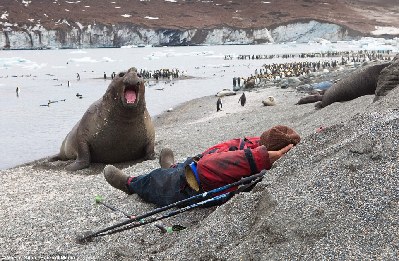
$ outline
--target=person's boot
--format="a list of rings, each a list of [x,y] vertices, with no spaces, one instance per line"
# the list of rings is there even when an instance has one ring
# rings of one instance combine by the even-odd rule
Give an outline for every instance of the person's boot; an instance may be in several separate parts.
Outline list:
[[[125,174],[119,169],[112,165],[106,165],[103,171],[105,179],[111,186],[124,192],[128,194],[131,194],[128,189],[127,180],[128,182],[129,176]]]
[[[172,150],[168,148],[163,148],[160,153],[159,162],[161,168],[170,168],[175,163],[174,160],[174,155]]]

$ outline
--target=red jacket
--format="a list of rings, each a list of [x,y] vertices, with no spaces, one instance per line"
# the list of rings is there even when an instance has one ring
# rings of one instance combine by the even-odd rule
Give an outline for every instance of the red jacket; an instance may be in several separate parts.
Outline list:
[[[243,140],[241,139],[234,139],[216,145],[204,151],[202,158],[197,162],[197,169],[199,180],[204,191],[208,191],[239,180],[242,178],[258,173],[262,170],[271,168],[268,152],[265,146],[259,146],[259,137],[251,137]]]
[[[247,148],[255,148],[259,146],[260,137],[247,137],[243,139],[239,138],[238,138],[222,142],[209,148],[202,153],[203,155],[206,154],[216,152],[221,152],[235,150],[239,149],[240,150]]]

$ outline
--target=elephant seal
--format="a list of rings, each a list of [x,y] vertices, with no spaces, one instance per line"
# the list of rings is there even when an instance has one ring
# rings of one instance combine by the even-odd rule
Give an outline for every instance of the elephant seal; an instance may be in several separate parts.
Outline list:
[[[309,95],[301,98],[296,104],[297,105],[305,104],[310,103],[314,103],[320,101],[321,101],[323,96],[319,94],[315,94],[313,95]]]
[[[268,98],[262,101],[263,105],[266,106],[274,106],[276,105],[276,101],[274,97],[273,96],[269,96]]]
[[[391,90],[399,86],[399,54],[397,54],[390,65],[383,69],[380,73],[377,84],[374,101],[378,101],[381,96],[386,96],[390,90]]]
[[[231,89],[222,89],[224,90],[220,91],[216,94],[217,97],[221,97],[228,96],[236,95],[236,92],[234,91],[229,90]]]
[[[89,167],[91,162],[104,163],[114,163],[135,160],[154,159],[154,150],[155,130],[149,114],[146,108],[144,80],[138,76],[136,68],[131,68],[126,72],[122,72],[117,75],[110,84],[103,97],[98,100],[91,105],[80,120],[67,135],[62,144],[59,153],[51,158],[50,161],[75,159],[74,163],[67,166],[67,170],[75,171],[81,169]]]
[[[358,69],[351,74],[347,78],[343,79],[337,83],[333,84],[330,88],[327,89],[323,96],[320,106],[325,107],[335,102],[341,102],[351,100],[357,98],[361,96],[374,94],[376,89],[377,83],[378,78],[381,71],[391,63],[382,63],[378,64],[368,65]]]

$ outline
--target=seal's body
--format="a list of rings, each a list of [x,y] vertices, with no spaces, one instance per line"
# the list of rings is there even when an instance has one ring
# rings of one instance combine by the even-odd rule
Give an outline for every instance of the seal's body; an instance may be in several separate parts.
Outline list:
[[[381,71],[391,63],[383,63],[381,64],[369,65],[355,71],[348,77],[342,80],[328,88],[324,94],[321,102],[320,107],[325,107],[335,102],[341,102],[351,100],[357,98],[361,96],[374,94],[376,90],[378,78]]]
[[[321,101],[323,96],[319,94],[312,94],[314,95],[309,95],[301,98],[296,104],[299,105],[303,104],[314,103],[320,101]]]
[[[380,73],[377,84],[374,101],[376,101],[383,96],[387,95],[389,91],[399,86],[399,54],[397,54],[390,65],[383,69]]]
[[[269,96],[267,99],[263,100],[262,101],[263,105],[266,106],[274,106],[276,105],[276,101],[274,97],[273,96]]]
[[[85,113],[80,121],[76,124],[63,141],[59,154],[51,158],[51,160],[65,160],[76,159],[75,162],[67,166],[67,170],[77,170],[89,167],[90,162],[109,163],[113,163],[154,158],[154,146],[155,134],[154,127],[146,107],[144,94],[145,90],[143,79],[137,75],[137,69],[133,68],[125,73],[119,73],[110,84],[106,92],[102,98],[92,104]]]
[[[234,91],[229,90],[231,89],[222,89],[224,90],[220,91],[216,94],[217,97],[221,97],[228,96],[236,95],[236,92]]]

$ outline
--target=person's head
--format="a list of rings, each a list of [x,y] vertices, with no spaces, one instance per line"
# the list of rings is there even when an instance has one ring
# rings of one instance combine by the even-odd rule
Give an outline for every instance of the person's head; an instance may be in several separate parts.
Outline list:
[[[295,145],[299,143],[300,141],[300,136],[292,129],[286,126],[281,125],[277,125],[266,131],[261,134],[260,139],[260,145],[264,145],[269,151],[276,151],[281,149],[290,144],[294,144]]]

